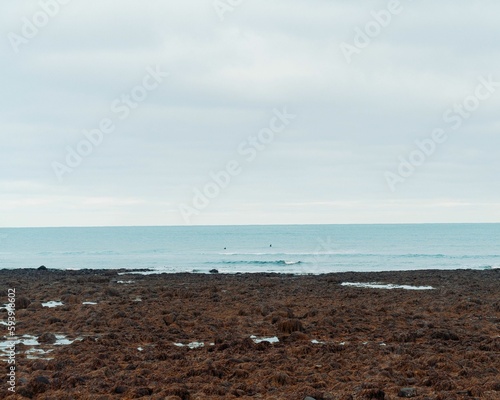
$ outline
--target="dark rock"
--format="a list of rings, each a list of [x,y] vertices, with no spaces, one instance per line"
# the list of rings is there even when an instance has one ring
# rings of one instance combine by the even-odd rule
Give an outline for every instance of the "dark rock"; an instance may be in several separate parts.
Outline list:
[[[290,334],[293,332],[300,331],[301,333],[304,329],[302,324],[299,320],[295,319],[289,319],[278,323],[278,330],[281,332]]]
[[[23,397],[31,399],[34,395],[33,391],[28,387],[23,387],[16,389],[16,394]]]
[[[57,339],[55,335],[51,333],[43,333],[38,339],[39,342],[42,343],[53,344],[55,343]]]
[[[121,296],[121,295],[120,291],[114,288],[110,287],[109,287],[105,290],[105,294],[109,296],[117,297]]]
[[[50,380],[46,377],[44,376],[40,376],[35,378],[35,382],[39,384],[48,385],[50,384]]]
[[[139,397],[150,396],[153,394],[153,389],[149,388],[139,388],[135,390],[135,397]]]
[[[26,309],[31,303],[31,301],[25,297],[18,297],[20,298],[16,298],[15,305],[17,310]]]
[[[117,394],[122,394],[126,392],[127,390],[128,389],[124,386],[118,386],[112,391]]]
[[[18,352],[26,352],[24,351],[28,350],[28,346],[21,342],[16,344],[15,345],[15,351]]]
[[[27,387],[27,390],[32,391],[30,392],[34,395],[41,393],[42,393],[48,390],[50,385],[50,382],[48,378],[44,376],[39,376],[35,378],[34,378]],[[33,398],[33,395],[32,397],[29,398]]]
[[[40,360],[35,360],[37,361],[34,361],[31,367],[33,371],[38,370],[44,370],[47,368],[47,364],[44,362]]]
[[[65,303],[76,304],[80,303],[81,302],[79,297],[75,295],[66,294],[61,296],[61,301]]]
[[[46,267],[43,265],[39,267],[38,270],[45,271],[47,270],[47,267]]]
[[[217,274],[220,272],[216,269],[213,269],[209,271],[209,272],[213,274]]]
[[[370,389],[365,392],[363,398],[369,399],[380,400],[385,400],[385,392],[379,389]]]
[[[166,392],[167,395],[177,396],[183,400],[190,400],[191,396],[186,386],[184,385],[180,385],[178,386],[173,386],[167,389]]]
[[[168,326],[174,323],[177,319],[177,314],[173,313],[169,314],[164,317],[163,318],[164,324]]]
[[[451,340],[458,341],[459,339],[458,334],[457,336],[454,332],[448,331],[443,331],[435,331],[431,334],[431,338],[433,339],[437,339],[446,340],[446,341]]]
[[[409,398],[417,396],[417,390],[414,388],[403,388],[399,391],[398,396],[399,397]]]
[[[284,336],[280,338],[280,341],[284,341],[286,343],[291,343],[303,341],[308,341],[309,337],[305,334],[301,332],[295,331],[296,332],[292,332],[289,336]]]

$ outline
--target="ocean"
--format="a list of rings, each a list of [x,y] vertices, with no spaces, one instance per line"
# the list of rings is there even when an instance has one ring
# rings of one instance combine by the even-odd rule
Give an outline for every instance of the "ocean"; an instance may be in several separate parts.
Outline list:
[[[500,224],[411,224],[405,225],[312,225],[139,227],[53,228],[0,228],[0,268],[36,268],[44,264],[47,268],[64,269],[149,269],[159,272],[194,272],[207,273],[214,268],[222,273],[268,272],[306,274],[315,274],[346,271],[382,271],[436,269],[490,269],[500,267]]]

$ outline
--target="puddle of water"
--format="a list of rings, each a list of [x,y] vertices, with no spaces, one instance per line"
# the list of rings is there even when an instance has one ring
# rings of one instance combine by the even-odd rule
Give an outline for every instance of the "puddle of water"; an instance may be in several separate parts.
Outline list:
[[[15,336],[8,340],[0,341],[0,360],[7,359],[13,344],[17,344],[21,343],[30,348],[23,351],[29,359],[51,359],[42,356],[55,350],[50,346],[62,346],[71,344],[78,340],[84,340],[80,337],[73,340],[68,339],[66,335],[58,334],[56,335],[56,341],[53,345],[45,344],[41,344],[36,336],[29,335]]]
[[[204,347],[204,343],[200,342],[191,342],[193,343],[189,343],[188,346],[191,349],[200,348]]]
[[[345,282],[340,285],[345,286],[363,288],[386,289],[393,289],[416,290],[432,290],[435,288],[431,286],[414,286],[404,285],[386,284],[373,282],[373,283],[349,282]]]
[[[86,301],[86,302],[81,303],[84,305],[96,305],[99,303],[95,302]]]
[[[260,343],[264,341],[266,341],[270,343],[278,343],[279,341],[278,337],[274,336],[275,337],[257,337],[253,335],[250,338],[256,343]]]
[[[120,280],[116,282],[119,284],[132,284],[136,282],[131,280],[127,281],[124,281]]]
[[[188,347],[191,349],[201,348],[204,347],[204,343],[202,342],[192,342],[188,344],[177,343],[173,343],[175,346],[180,347]]]
[[[317,344],[325,344],[325,342],[316,340],[315,339],[310,341],[312,342],[310,343]]]
[[[50,301],[48,302],[42,303],[42,306],[45,307],[52,308],[65,305],[63,303],[59,301]]]
[[[30,335],[23,335],[19,341],[20,342],[27,346],[35,346],[40,344],[37,339],[38,339],[37,337]]]
[[[56,343],[55,341],[54,345],[67,345],[71,344],[76,340],[83,340],[80,338],[73,340],[67,339],[66,335],[55,335],[56,337]]]
[[[155,271],[141,271],[129,270],[131,271],[118,273],[119,276],[128,275],[149,275],[166,273],[167,272]]]
[[[45,357],[43,356],[53,351],[53,349],[43,350],[44,349],[31,348],[25,352],[28,359],[37,359],[50,360],[54,358],[52,357]]]

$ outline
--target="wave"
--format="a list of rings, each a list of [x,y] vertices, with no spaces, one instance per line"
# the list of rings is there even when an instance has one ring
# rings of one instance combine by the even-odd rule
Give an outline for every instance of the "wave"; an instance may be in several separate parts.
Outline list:
[[[225,256],[252,256],[285,257],[289,256],[312,257],[318,257],[333,256],[350,258],[348,257],[377,257],[400,258],[421,258],[444,259],[475,259],[496,258],[500,258],[500,255],[496,254],[492,255],[477,254],[473,255],[447,254],[436,253],[438,254],[422,253],[405,253],[401,254],[387,253],[368,253],[348,251],[329,251],[327,252],[319,251],[317,252],[288,253],[272,252],[256,252],[252,253],[242,252],[227,252],[217,253],[218,255]]]
[[[481,267],[481,269],[487,270],[500,269],[500,265],[488,265]]]
[[[298,265],[304,263],[301,261],[276,260],[271,261],[253,260],[236,260],[234,261],[227,261],[211,262],[207,262],[207,264],[211,264],[238,265],[281,265],[279,266],[288,265]]]
[[[334,255],[351,255],[362,254],[364,253],[359,253],[348,251],[320,251],[316,252],[225,252],[217,253],[218,255],[229,256],[311,256]],[[206,256],[206,253],[201,254]]]

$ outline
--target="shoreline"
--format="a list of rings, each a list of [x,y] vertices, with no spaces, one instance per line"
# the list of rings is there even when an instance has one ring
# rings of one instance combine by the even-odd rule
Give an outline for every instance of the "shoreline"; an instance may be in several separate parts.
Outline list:
[[[467,395],[483,399],[500,399],[498,360],[500,356],[500,301],[498,297],[500,270],[438,270],[330,273],[319,275],[264,273],[205,274],[193,273],[134,274],[127,270],[74,270],[2,269],[0,273],[2,288],[1,305],[7,302],[7,288],[16,288],[16,333],[30,344],[16,345],[17,384],[16,396],[9,397],[6,380],[0,382],[0,392],[8,398],[65,399],[77,398],[114,399],[144,398],[159,399],[212,399],[223,398],[304,399],[307,395],[317,399],[396,399],[403,388],[415,389],[417,399],[460,399]],[[347,283],[378,283],[434,288],[429,290],[390,289],[341,285]],[[1,341],[8,332],[1,324],[0,330]],[[5,311],[0,311],[1,320],[5,319]]]

